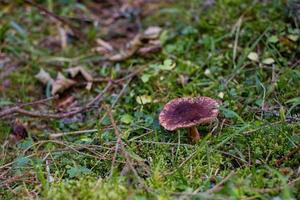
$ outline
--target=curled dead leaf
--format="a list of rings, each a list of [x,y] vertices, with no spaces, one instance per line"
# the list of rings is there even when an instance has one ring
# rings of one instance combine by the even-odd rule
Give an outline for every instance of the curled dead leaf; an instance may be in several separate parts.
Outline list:
[[[52,85],[52,89],[51,93],[52,95],[63,92],[64,91],[68,89],[74,85],[75,85],[76,82],[70,79],[66,78],[63,74],[59,73],[58,72],[57,78]]]
[[[45,85],[48,84],[49,81],[51,85],[54,81],[48,72],[47,72],[42,68],[41,68],[38,74],[35,75],[35,79],[36,78]]]
[[[91,82],[93,79],[92,75],[88,72],[81,66],[77,66],[77,67],[70,68],[66,70],[70,75],[73,79],[76,75],[81,74],[84,78],[85,80]]]
[[[110,54],[107,58],[110,61],[116,62],[125,60],[131,57],[136,53],[140,55],[144,56],[148,54],[158,52],[161,48],[161,44],[159,39],[158,39],[162,31],[161,27],[156,26],[152,26],[154,27],[149,27],[143,32],[138,34],[130,41],[126,44],[126,48],[116,53],[112,53],[113,49],[110,45],[110,44],[102,40],[99,40],[98,43],[101,47],[94,48],[94,51],[98,51],[97,52],[105,55]]]

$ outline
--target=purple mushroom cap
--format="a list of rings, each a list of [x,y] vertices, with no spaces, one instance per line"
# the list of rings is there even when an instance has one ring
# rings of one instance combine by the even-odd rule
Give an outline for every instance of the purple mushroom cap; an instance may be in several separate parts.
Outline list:
[[[211,122],[218,116],[219,110],[219,105],[217,101],[209,97],[185,97],[183,98],[179,98],[172,100],[165,105],[161,112],[159,116],[159,122],[164,128],[168,130],[173,131],[179,128],[187,128],[195,126],[201,124],[206,124]]]

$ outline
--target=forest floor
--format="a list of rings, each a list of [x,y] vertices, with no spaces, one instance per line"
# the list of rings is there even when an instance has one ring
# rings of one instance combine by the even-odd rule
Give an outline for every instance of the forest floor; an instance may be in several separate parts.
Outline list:
[[[0,138],[1,142],[0,161],[0,195],[2,199],[208,199],[300,199],[300,42],[300,4],[295,1],[211,0],[170,1],[148,0],[138,0],[44,1],[4,1],[0,5]],[[187,96],[208,96],[220,101],[220,113],[217,120],[208,125],[198,127],[203,136],[197,144],[189,143],[186,129],[169,132],[159,125],[158,116],[164,105],[172,99]]]

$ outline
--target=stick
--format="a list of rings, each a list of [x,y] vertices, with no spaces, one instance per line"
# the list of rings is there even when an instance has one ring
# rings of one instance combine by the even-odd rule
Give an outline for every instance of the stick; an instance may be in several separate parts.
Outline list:
[[[104,94],[112,85],[113,84],[119,84],[128,79],[129,79],[129,82],[136,76],[140,73],[145,69],[146,69],[147,65],[145,65],[134,71],[128,75],[122,78],[115,80],[104,78],[106,79],[100,80],[107,82],[107,84],[103,91],[84,107],[77,110],[65,113],[44,113],[28,111],[24,109],[22,109],[23,106],[28,105],[33,105],[41,103],[43,103],[57,97],[51,97],[47,99],[39,100],[35,102],[27,103],[8,108],[0,112],[0,118],[2,118],[8,115],[11,115],[16,113],[25,115],[30,117],[43,118],[52,118],[59,119],[66,118],[72,116],[81,112],[84,112],[88,110],[92,107],[97,103],[99,103],[102,99]]]
[[[119,145],[121,152],[125,158],[126,162],[130,168],[131,170],[134,174],[139,180],[139,177],[135,169],[136,168],[134,168],[129,155],[125,149],[125,147],[122,141],[120,133],[114,120],[112,115],[110,107],[107,106],[107,113],[114,129],[114,132],[117,138],[117,142]]]
[[[7,109],[1,112],[0,113],[0,118],[2,118],[8,115],[14,114],[16,113],[25,115],[30,117],[45,118],[53,118],[60,119],[69,117],[79,113],[84,112],[88,110],[95,105],[99,103],[102,99],[104,95],[111,86],[112,84],[111,80],[110,82],[108,82],[106,86],[101,93],[100,93],[92,100],[83,107],[77,110],[71,111],[72,112],[60,113],[42,113],[38,112],[28,111],[22,108],[22,106],[17,106],[10,108]]]
[[[280,187],[270,188],[265,188],[259,189],[261,188],[255,188],[251,189],[252,191],[260,193],[266,193],[279,192],[284,189],[282,186],[278,186]],[[293,186],[294,184],[295,183],[299,181],[300,179],[300,177],[297,178],[288,182],[287,185],[289,186]]]
[[[295,148],[287,154],[275,162],[275,165],[278,166],[284,161],[288,159],[298,152],[300,151],[300,146],[299,146]]]
[[[148,191],[149,191],[149,188],[146,187],[143,181],[139,176],[132,163],[129,155],[125,148],[125,147],[122,141],[121,136],[115,121],[114,120],[111,112],[111,108],[107,106],[106,107],[107,113],[111,122],[112,125],[114,129],[115,134],[117,138],[117,142],[119,146],[119,148],[124,157],[126,161],[127,167],[128,165],[130,169],[141,185]]]
[[[234,174],[236,172],[232,171],[231,171],[225,178],[212,188],[206,191],[206,192],[211,194],[212,193],[220,191],[223,187],[224,183],[228,181]]]
[[[89,130],[82,130],[78,131],[66,132],[51,134],[49,137],[50,139],[54,139],[59,138],[64,136],[77,135],[85,133],[93,133],[99,131],[96,129],[91,129]]]
[[[72,31],[79,39],[83,41],[85,37],[80,31],[77,30],[80,30],[75,28],[77,27],[75,27],[66,19],[51,12],[45,8],[37,4],[30,0],[24,0],[24,1],[32,6],[36,7],[39,10],[43,12],[47,15],[52,17],[63,24],[68,26]]]

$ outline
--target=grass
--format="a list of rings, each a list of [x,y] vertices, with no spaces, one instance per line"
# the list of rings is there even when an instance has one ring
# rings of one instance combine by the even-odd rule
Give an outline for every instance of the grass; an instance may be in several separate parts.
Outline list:
[[[136,56],[119,63],[111,63],[103,62],[103,57],[91,51],[91,47],[95,47],[95,39],[101,37],[101,29],[95,24],[86,25],[80,30],[89,35],[89,39],[83,42],[71,39],[66,49],[56,49],[44,47],[40,43],[49,36],[57,36],[57,24],[42,16],[35,8],[19,3],[5,3],[0,13],[0,28],[1,52],[11,59],[10,63],[17,63],[18,67],[2,80],[10,80],[9,88],[0,87],[1,106],[12,105],[17,102],[29,102],[46,97],[46,90],[34,77],[42,67],[53,76],[71,66],[83,65],[96,77],[109,76],[116,77],[123,70],[131,70],[147,65],[142,74],[118,87],[105,96],[103,105],[113,105],[112,113],[121,134],[122,140],[136,170],[144,185],[128,169],[125,158],[121,153],[115,154],[116,138],[105,108],[97,108],[84,115],[84,120],[69,123],[64,120],[47,120],[18,116],[28,127],[29,137],[14,146],[1,145],[0,176],[0,196],[5,199],[190,199],[299,199],[299,152],[276,166],[277,161],[298,146],[300,142],[299,104],[295,98],[300,96],[300,71],[298,59],[299,49],[299,30],[297,18],[289,9],[287,3],[277,0],[260,2],[256,1],[234,0],[218,1],[208,9],[204,9],[200,0],[166,2],[151,15],[141,21],[144,28],[153,25],[163,27],[164,31],[160,38],[163,43],[162,51],[147,58]],[[186,136],[186,130],[179,130],[172,133],[165,130],[159,125],[158,115],[164,104],[174,98],[184,96],[209,96],[220,100],[222,104],[219,119],[211,125],[198,127],[203,134],[202,140],[197,145],[189,145]],[[56,14],[67,17],[76,16],[76,9],[82,9],[89,16],[90,12],[84,4],[67,1],[56,2],[49,0],[40,2],[48,9],[53,7]],[[81,106],[104,88],[105,84],[95,84],[90,92],[78,87],[71,91]],[[0,122],[0,137],[3,142],[8,136],[13,118],[8,118]],[[83,129],[86,133],[69,135],[54,139],[48,137],[54,133],[78,131]],[[171,59],[177,66],[170,70],[159,67],[167,59]],[[259,63],[248,59],[249,52],[256,52],[259,57]],[[150,104],[139,104],[138,98],[151,98]],[[263,64],[263,60],[269,58],[275,59],[273,65]],[[36,108],[45,111],[49,108],[42,105]],[[0,65],[0,72],[6,70],[5,66]],[[49,107],[55,111],[55,103]]]

